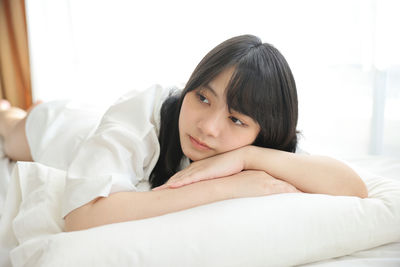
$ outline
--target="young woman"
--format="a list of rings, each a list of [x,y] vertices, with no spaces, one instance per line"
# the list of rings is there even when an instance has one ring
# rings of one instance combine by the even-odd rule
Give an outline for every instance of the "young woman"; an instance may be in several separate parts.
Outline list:
[[[64,196],[63,211],[66,231],[78,230],[111,223],[147,218],[231,198],[262,196],[278,193],[302,192],[367,197],[367,191],[364,183],[354,171],[343,163],[327,157],[296,153],[298,106],[295,82],[287,62],[277,49],[254,36],[244,35],[229,39],[211,50],[197,66],[183,90],[166,90],[156,85],[142,92],[131,92],[121,98],[104,113],[93,113],[72,106],[65,102],[54,102],[37,105],[28,115],[19,109],[9,107],[3,100],[0,115],[0,134],[4,137],[5,153],[14,160],[32,160],[54,167],[66,170],[66,188]]]

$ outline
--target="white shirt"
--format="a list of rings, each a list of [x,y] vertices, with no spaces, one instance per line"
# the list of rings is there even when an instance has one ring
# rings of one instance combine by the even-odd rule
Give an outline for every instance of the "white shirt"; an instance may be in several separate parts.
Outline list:
[[[87,203],[100,196],[105,197],[112,193],[124,191],[146,191],[150,189],[148,179],[159,157],[160,149],[158,138],[160,123],[160,109],[170,90],[164,89],[160,86],[154,86],[142,92],[132,91],[122,97],[106,111],[94,133],[84,141],[75,155],[67,170],[66,189],[64,193],[62,215],[63,217],[73,210]]]

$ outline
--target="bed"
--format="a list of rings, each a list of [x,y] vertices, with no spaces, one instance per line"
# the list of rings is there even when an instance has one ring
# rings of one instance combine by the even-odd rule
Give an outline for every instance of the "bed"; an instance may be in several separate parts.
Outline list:
[[[282,194],[256,198],[246,198],[223,201],[161,216],[142,220],[108,225],[87,230],[67,233],[63,231],[64,222],[61,218],[61,196],[66,180],[60,171],[37,163],[25,162],[13,163],[3,156],[0,159],[1,186],[0,207],[1,216],[0,229],[0,266],[198,266],[353,266],[400,266],[400,160],[384,157],[362,157],[345,159],[360,173],[369,190],[369,198],[339,197],[315,194]]]

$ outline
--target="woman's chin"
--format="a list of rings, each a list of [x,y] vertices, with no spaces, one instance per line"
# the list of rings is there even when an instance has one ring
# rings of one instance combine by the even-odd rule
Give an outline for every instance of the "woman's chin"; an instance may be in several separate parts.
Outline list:
[[[214,154],[209,155],[211,154],[201,153],[195,153],[191,152],[185,153],[184,151],[184,155],[188,158],[189,158],[189,160],[193,162],[193,161],[197,161],[208,158],[212,156],[214,156]]]
[[[199,153],[195,153],[194,151],[189,151],[185,152],[184,150],[184,155],[188,158],[189,158],[190,161],[197,161],[203,159],[208,157],[205,155],[199,155]]]
[[[186,155],[185,153],[185,155],[190,161],[191,162],[197,161],[200,160],[199,158],[190,154]]]

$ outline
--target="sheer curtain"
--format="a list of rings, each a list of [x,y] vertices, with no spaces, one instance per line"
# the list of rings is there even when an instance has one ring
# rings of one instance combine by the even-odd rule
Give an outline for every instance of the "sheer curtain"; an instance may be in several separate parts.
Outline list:
[[[77,98],[85,101],[110,103],[121,94],[134,88],[141,90],[156,82],[165,85],[185,83],[195,66],[204,55],[218,43],[232,36],[247,33],[258,35],[262,40],[273,44],[284,54],[292,68],[297,83],[300,103],[299,129],[302,133],[301,142],[304,148],[316,153],[326,153],[340,156],[374,154],[400,157],[400,56],[398,52],[400,41],[397,31],[400,25],[400,19],[396,12],[400,7],[397,0],[362,0],[246,1],[175,1],[152,1],[36,0],[26,0],[34,98],[48,100],[59,98]]]

